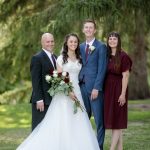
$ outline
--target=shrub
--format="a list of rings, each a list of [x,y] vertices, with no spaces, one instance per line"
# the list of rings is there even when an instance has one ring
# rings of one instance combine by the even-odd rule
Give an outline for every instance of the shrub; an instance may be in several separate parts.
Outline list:
[[[30,100],[32,88],[31,87],[31,82],[27,81],[26,81],[22,83],[17,86],[12,90],[8,91],[6,91],[0,95],[0,104],[13,104],[25,102],[29,102]]]

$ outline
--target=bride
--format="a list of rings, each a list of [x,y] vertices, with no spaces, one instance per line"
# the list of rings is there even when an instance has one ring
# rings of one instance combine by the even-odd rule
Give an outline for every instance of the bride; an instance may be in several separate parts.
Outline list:
[[[79,53],[79,37],[75,34],[70,34],[66,36],[65,41],[63,47],[62,55],[59,56],[57,60],[57,68],[58,72],[64,71],[69,73],[69,77],[73,84],[74,90],[67,96],[63,94],[57,94],[54,96],[50,106],[44,119],[33,131],[17,149],[18,150],[99,150],[99,148],[97,140],[88,117],[86,111],[82,112],[79,108],[76,114],[73,113],[73,99],[77,98],[83,106],[84,106],[79,87],[78,82],[78,75],[80,71],[81,67],[81,59]]]

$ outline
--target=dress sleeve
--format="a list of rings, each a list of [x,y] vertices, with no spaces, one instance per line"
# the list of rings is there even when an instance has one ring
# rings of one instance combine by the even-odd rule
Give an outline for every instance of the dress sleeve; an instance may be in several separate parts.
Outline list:
[[[130,57],[127,55],[127,54],[123,56],[121,63],[121,71],[124,72],[128,70],[131,71],[132,63],[132,61]]]
[[[61,54],[57,59],[56,63],[61,67],[63,66],[63,58]]]

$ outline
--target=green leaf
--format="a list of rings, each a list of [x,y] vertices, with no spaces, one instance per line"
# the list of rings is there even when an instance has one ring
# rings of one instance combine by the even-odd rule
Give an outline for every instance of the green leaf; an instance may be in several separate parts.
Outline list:
[[[73,104],[74,110],[74,114],[78,113],[77,112],[77,106],[75,102],[74,101],[74,106]]]
[[[54,96],[55,94],[54,90],[50,90],[50,96]]]

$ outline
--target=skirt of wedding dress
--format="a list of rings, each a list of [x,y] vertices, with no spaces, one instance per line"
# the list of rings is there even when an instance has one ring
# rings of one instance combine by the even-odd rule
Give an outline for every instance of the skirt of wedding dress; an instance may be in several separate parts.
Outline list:
[[[86,112],[84,111],[82,112],[79,108],[77,113],[75,115],[73,112],[73,102],[69,97],[64,95],[65,94],[57,94],[53,99],[48,110],[44,119],[16,150],[99,150],[98,142]],[[80,94],[76,95],[80,101],[82,99]],[[81,102],[83,106],[84,105],[82,100]]]

